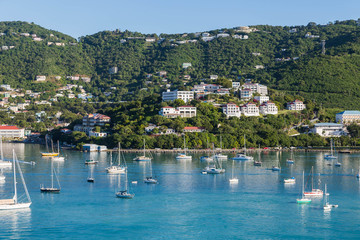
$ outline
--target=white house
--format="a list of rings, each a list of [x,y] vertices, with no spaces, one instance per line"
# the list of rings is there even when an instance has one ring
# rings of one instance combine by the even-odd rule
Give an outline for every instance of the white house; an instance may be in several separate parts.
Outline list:
[[[203,127],[184,127],[183,131],[184,133],[187,132],[204,132],[205,130],[205,128]]]
[[[352,123],[360,123],[360,111],[351,111],[347,110],[336,114],[336,122],[339,123],[346,125],[348,125]]]
[[[173,107],[168,106],[166,107],[162,107],[160,111],[159,110],[159,115],[163,116],[167,118],[175,118],[180,116],[180,114],[178,110]]]
[[[37,77],[36,75],[36,81],[45,81],[46,80],[46,76],[42,75],[38,75]]]
[[[192,65],[191,63],[183,63],[182,66],[182,68],[186,69],[193,66]]]
[[[191,117],[195,117],[197,112],[196,107],[190,106],[181,106],[177,108],[173,108],[173,107],[168,106],[166,107],[162,107],[160,111],[159,110],[159,115],[163,116],[167,118],[173,118],[180,117],[184,118]]]
[[[90,131],[89,133],[89,137],[106,137],[107,135],[107,133],[102,132],[98,132]]]
[[[214,80],[218,79],[218,75],[210,75],[210,79],[213,80]]]
[[[261,104],[265,103],[263,102],[268,102],[269,100],[269,96],[259,95],[261,96],[255,96],[254,99]]]
[[[196,107],[190,106],[181,106],[177,108],[179,112],[181,117],[185,118],[186,117],[195,117],[197,113],[197,111]]]
[[[228,117],[226,118],[232,117],[236,117],[240,118],[241,114],[240,107],[238,106],[234,103],[229,103],[225,105],[223,105],[222,109],[223,113]]]
[[[171,91],[168,89],[167,91],[162,93],[162,100],[165,101],[172,101],[177,99],[181,99],[182,100],[186,103],[189,102],[194,99],[194,92],[192,91],[179,91],[177,90]]]
[[[241,112],[246,116],[259,116],[259,109],[256,105],[255,103],[250,102],[246,104],[241,107]]]
[[[347,135],[347,134],[344,130],[344,126],[343,124],[331,123],[318,123],[314,125],[314,126],[311,130],[312,133],[318,134],[323,137],[339,137],[343,135]]]
[[[249,100],[251,99],[253,95],[253,91],[251,89],[245,88],[246,89],[241,89],[240,92],[240,98],[243,100]]]
[[[303,103],[302,101],[295,99],[297,100],[295,100],[292,102],[287,103],[287,109],[289,110],[293,110],[300,111],[306,108],[306,107]]]
[[[24,138],[24,130],[26,129],[21,129],[16,126],[0,126],[0,136],[4,138]]]
[[[267,101],[260,105],[259,109],[260,113],[264,115],[271,114],[278,114],[278,109],[276,105],[274,105],[276,104],[270,101]]]
[[[232,88],[236,90],[238,90],[240,88],[241,84],[240,82],[232,82]]]

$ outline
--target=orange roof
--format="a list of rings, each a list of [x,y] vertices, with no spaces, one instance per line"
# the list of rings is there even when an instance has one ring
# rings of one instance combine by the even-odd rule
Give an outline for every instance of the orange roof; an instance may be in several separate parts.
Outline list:
[[[192,130],[205,129],[204,127],[184,127],[184,130]]]
[[[20,129],[16,126],[0,126],[0,130],[18,130]]]

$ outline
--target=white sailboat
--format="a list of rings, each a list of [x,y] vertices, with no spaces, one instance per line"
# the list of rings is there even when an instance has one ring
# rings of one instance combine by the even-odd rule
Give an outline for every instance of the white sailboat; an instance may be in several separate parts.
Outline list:
[[[59,193],[61,189],[58,177],[57,176],[56,172],[53,165],[53,160],[51,160],[51,187],[44,187],[44,186],[42,183],[40,186],[40,191],[46,193]],[[56,179],[56,180],[58,184],[58,187],[54,187],[54,174]]]
[[[143,152],[143,156],[138,156],[133,159],[135,161],[150,161],[153,159],[151,158],[146,156],[145,143],[145,139],[143,139],[144,145]]]
[[[151,160],[149,163],[150,167],[149,165],[150,171],[150,176],[149,176],[144,179],[144,183],[151,184],[157,184],[158,182],[158,180],[157,179],[153,177],[152,166]]]
[[[129,188],[128,181],[127,170],[125,173],[125,189],[123,190],[119,190],[121,191],[116,192],[116,197],[126,199],[131,199],[136,195],[134,194],[129,193]],[[119,174],[119,180],[121,176]]]
[[[64,161],[65,159],[65,157],[64,156],[60,156],[60,150],[59,141],[57,141],[58,152],[58,156],[53,156],[52,159],[54,161]]]
[[[295,160],[294,162],[293,154],[293,150],[291,150],[291,154],[290,158],[286,160],[286,163],[290,164],[294,164]]]
[[[215,156],[211,157],[210,156],[209,152],[210,152],[208,141],[208,140],[207,138],[207,143],[208,155],[204,156],[202,156],[200,157],[200,161],[211,161],[209,162],[213,161],[214,157]]]
[[[325,202],[323,207],[324,211],[331,211],[332,207],[333,206],[329,204],[328,200],[328,196],[329,194],[327,192],[327,186],[325,183],[325,197],[324,202]]]
[[[215,158],[219,160],[227,160],[228,158],[228,156],[223,154],[222,154],[221,150],[220,152],[213,155],[212,157],[213,159]],[[220,135],[220,148],[222,151],[222,138]]]
[[[302,197],[299,199],[297,199],[297,203],[300,204],[304,204],[311,203],[312,200],[308,198],[305,197],[304,192],[304,170],[303,173],[303,177],[302,188],[302,192],[301,190]]]
[[[311,173],[311,187],[312,187],[311,191],[305,192],[304,193],[305,196],[314,197],[322,197],[323,195],[323,191],[320,189],[314,189],[313,180],[313,168],[312,166]]]
[[[331,148],[331,152],[330,154],[326,154],[324,157],[324,159],[328,160],[337,159],[337,156],[334,155],[333,150],[333,139],[331,139],[331,143],[330,144]]]
[[[230,184],[237,184],[238,182],[238,178],[234,177],[234,159],[232,162],[232,175],[231,179],[229,179]]]
[[[187,155],[186,152],[186,148],[185,133],[184,135],[184,153],[180,153],[176,156],[176,160],[192,160],[192,156],[191,155]]]
[[[3,167],[1,168],[11,167],[12,165],[13,164],[9,161],[5,161],[4,158],[3,153],[2,140],[2,136],[0,136],[0,147],[1,155],[0,164],[0,168]]]
[[[107,173],[112,174],[125,173],[127,169],[125,159],[124,160],[124,165],[121,165],[121,146],[119,142],[118,144],[118,165],[112,165],[112,160],[111,158],[111,163],[110,167],[106,168]]]
[[[29,208],[31,204],[31,200],[26,185],[21,169],[14,150],[13,151],[13,165],[14,185],[14,194],[13,198],[9,199],[0,199],[0,210],[8,210],[25,208]],[[19,202],[18,199],[17,190],[16,171],[16,167],[18,168],[19,172],[23,185],[27,199],[27,202]]]
[[[246,153],[246,139],[244,134],[244,151],[243,155],[242,153],[237,154],[236,156],[231,159],[235,160],[253,160],[253,157],[251,156],[247,156]]]
[[[271,170],[274,171],[280,171],[281,170],[278,156],[279,152],[276,152],[277,158],[277,165],[272,166]]]

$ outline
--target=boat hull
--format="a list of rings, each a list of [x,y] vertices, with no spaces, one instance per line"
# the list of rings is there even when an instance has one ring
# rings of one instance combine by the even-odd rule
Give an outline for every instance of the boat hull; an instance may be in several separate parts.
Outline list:
[[[12,167],[12,163],[9,161],[0,161],[0,167]]]
[[[152,159],[148,157],[140,156],[141,157],[137,157],[132,160],[134,161],[151,161]]]
[[[58,188],[40,188],[40,191],[44,193],[59,193],[60,191],[60,189]]]
[[[297,199],[297,203],[300,204],[306,204],[311,203],[312,200],[310,199],[303,198],[301,199]]]
[[[133,198],[135,194],[127,194],[129,193],[124,194],[119,192],[120,193],[116,193],[116,197],[118,198],[127,199],[132,199]]]
[[[1,205],[0,206],[0,210],[11,210],[16,209],[29,208],[31,204],[32,203],[17,203],[17,204]]]
[[[52,157],[57,156],[60,154],[58,153],[42,153],[40,154],[44,157]]]
[[[112,174],[119,174],[124,173],[126,172],[126,168],[124,167],[118,167],[114,168],[111,167],[106,169],[107,171],[107,173]]]
[[[184,156],[178,156],[177,155],[176,160],[192,160],[192,156],[182,155]],[[213,160],[208,160],[211,161]]]
[[[323,195],[323,191],[319,189],[315,190],[315,188],[313,191],[309,192],[304,192],[304,196],[311,197],[322,197]]]

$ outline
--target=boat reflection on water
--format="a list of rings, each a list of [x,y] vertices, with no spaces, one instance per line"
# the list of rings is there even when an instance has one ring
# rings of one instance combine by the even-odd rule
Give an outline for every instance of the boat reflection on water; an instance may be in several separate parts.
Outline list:
[[[16,209],[4,211],[0,211],[0,221],[2,226],[2,230],[1,235],[3,239],[22,239],[23,237],[22,233],[25,231],[30,231],[32,227],[31,226],[31,208],[23,208],[21,209]]]

